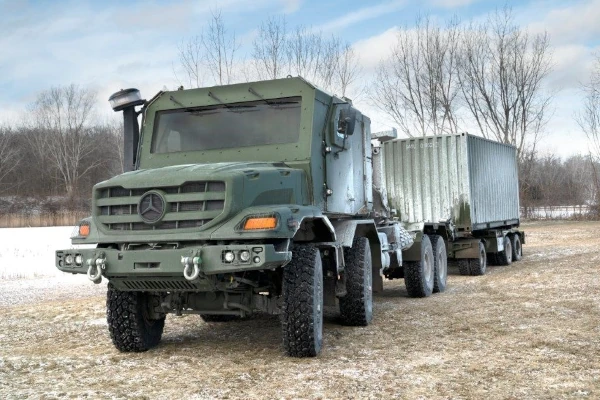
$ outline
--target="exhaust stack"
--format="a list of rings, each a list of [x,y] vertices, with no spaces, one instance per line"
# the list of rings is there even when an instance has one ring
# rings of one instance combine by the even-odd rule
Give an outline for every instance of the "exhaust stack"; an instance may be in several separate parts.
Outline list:
[[[124,128],[123,133],[124,146],[123,169],[124,172],[135,170],[137,150],[139,141],[139,126],[137,118],[138,113],[135,109],[135,106],[143,105],[146,102],[141,97],[139,90],[134,88],[123,89],[115,93],[109,97],[109,102],[114,112],[123,111]]]

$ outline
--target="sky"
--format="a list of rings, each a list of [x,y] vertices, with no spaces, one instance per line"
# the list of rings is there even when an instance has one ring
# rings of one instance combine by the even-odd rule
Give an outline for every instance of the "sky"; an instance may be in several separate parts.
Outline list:
[[[356,0],[236,0],[122,1],[106,0],[50,1],[0,0],[0,123],[16,124],[27,118],[26,109],[43,89],[74,83],[97,91],[100,114],[97,118],[115,118],[107,102],[109,95],[122,88],[134,87],[140,89],[146,99],[164,88],[173,89],[181,83],[177,78],[179,45],[205,29],[213,10],[220,9],[227,29],[233,29],[240,44],[239,54],[249,54],[260,23],[270,16],[285,16],[289,27],[303,25],[327,34],[335,34],[351,44],[359,55],[362,71],[361,80],[366,83],[371,79],[378,62],[389,54],[398,29],[412,26],[418,14],[427,14],[433,19],[444,21],[456,15],[461,21],[483,21],[488,13],[507,4],[511,7],[520,26],[531,33],[548,33],[551,43],[553,71],[546,81],[545,90],[554,94],[552,112],[540,150],[565,156],[587,152],[587,140],[573,118],[582,106],[581,84],[589,77],[594,53],[600,50],[600,0],[555,1],[551,0],[496,1],[474,0],[422,0],[418,2],[405,0],[364,1]],[[374,131],[389,129],[393,124],[361,98],[354,105],[371,118]]]

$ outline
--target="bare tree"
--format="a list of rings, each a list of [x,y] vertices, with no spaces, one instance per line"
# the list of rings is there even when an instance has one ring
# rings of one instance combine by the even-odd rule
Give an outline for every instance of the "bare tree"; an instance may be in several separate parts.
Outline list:
[[[512,12],[508,7],[491,14],[487,22],[475,27],[472,23],[463,33],[458,72],[463,98],[473,119],[484,137],[515,145],[520,157],[524,154],[528,145],[534,152],[547,119],[552,96],[543,92],[543,81],[551,71],[551,56],[547,34],[530,35],[515,24]]]
[[[203,82],[203,65],[204,51],[201,36],[194,36],[186,42],[182,42],[178,49],[179,51],[179,59],[180,65],[186,75],[189,87],[197,88],[202,86]],[[176,77],[180,84],[182,83],[175,72]]]
[[[94,142],[89,139],[88,127],[95,102],[95,93],[90,90],[72,84],[64,87],[55,87],[40,93],[35,101],[31,106],[31,118],[39,134],[32,136],[31,144],[38,154],[45,153],[58,172],[68,196],[72,197],[76,192],[80,178],[84,176],[103,161],[101,157],[94,157]],[[82,168],[85,159],[85,168]]]
[[[203,71],[211,74],[213,82],[220,85],[231,83],[234,79],[234,67],[235,55],[240,46],[236,40],[235,32],[229,34],[220,11],[215,11],[212,14],[207,30],[199,35],[193,37],[179,46],[179,57],[180,65],[187,77],[190,87],[201,87],[204,83]]]
[[[287,26],[285,17],[270,17],[260,25],[257,38],[253,42],[252,58],[256,73],[260,79],[274,79],[284,77],[288,69],[286,63]]]
[[[397,39],[390,58],[381,62],[378,66],[371,96],[374,104],[393,119],[407,136],[449,133],[457,132],[458,126],[456,111],[458,106],[457,97],[459,90],[455,63],[459,36],[457,21],[450,21],[445,30],[432,23],[428,17],[418,17],[414,29],[403,29],[398,32]]]
[[[286,51],[287,61],[291,74],[301,76],[309,79],[313,79],[320,67],[320,63],[323,49],[323,39],[321,33],[312,32],[303,26],[298,26],[289,36],[286,41]]]
[[[600,161],[600,53],[596,57],[592,72],[588,83],[582,85],[582,89],[584,94],[584,101],[583,110],[578,113],[575,117],[577,122],[588,138],[590,164],[593,170],[594,194],[592,200],[596,207],[596,213],[600,215],[600,172],[597,166]]]
[[[583,110],[576,114],[576,120],[578,124],[585,133],[589,141],[590,151],[595,157],[600,158],[600,55],[596,55],[596,58],[589,82],[582,85],[582,90],[584,94],[584,103]]]
[[[348,42],[341,49],[338,65],[336,71],[336,85],[341,96],[346,96],[349,88],[358,78],[362,71],[360,64],[360,57]]]
[[[19,164],[21,157],[19,150],[14,144],[13,139],[14,134],[10,126],[0,125],[0,190],[6,186],[5,178],[13,171],[16,169]]]

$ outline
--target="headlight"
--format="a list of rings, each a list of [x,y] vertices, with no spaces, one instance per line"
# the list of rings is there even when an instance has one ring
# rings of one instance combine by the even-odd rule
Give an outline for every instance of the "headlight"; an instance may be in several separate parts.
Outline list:
[[[240,252],[239,257],[242,262],[248,262],[250,259],[250,252],[246,250],[244,250]]]
[[[78,266],[82,265],[83,261],[82,255],[81,254],[77,254],[74,259],[77,266],[78,264]]]
[[[74,259],[73,255],[70,255],[70,254],[65,257],[65,262],[68,266],[69,265],[73,264],[74,260]]]
[[[223,256],[224,261],[228,263],[229,263],[233,262],[235,258],[235,254],[231,251],[226,251]]]

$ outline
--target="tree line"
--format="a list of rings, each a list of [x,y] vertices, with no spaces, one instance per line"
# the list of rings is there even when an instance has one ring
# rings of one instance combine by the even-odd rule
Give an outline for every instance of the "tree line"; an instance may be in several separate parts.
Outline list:
[[[515,145],[518,150],[522,206],[534,207],[542,205],[579,204],[597,200],[599,190],[598,167],[600,159],[600,58],[589,81],[581,87],[587,101],[577,120],[590,139],[590,154],[562,160],[554,155],[539,155],[537,149],[550,113],[552,94],[544,90],[544,82],[551,70],[552,63],[549,37],[545,34],[531,34],[517,25],[509,7],[492,12],[482,23],[463,23],[454,18],[440,24],[425,16],[419,16],[413,26],[398,29],[389,56],[379,61],[374,72],[367,75],[361,66],[361,56],[349,42],[334,34],[329,35],[308,26],[289,26],[284,16],[270,16],[258,26],[254,40],[244,53],[234,30],[227,26],[220,10],[213,12],[204,30],[180,43],[173,73],[176,80],[185,87],[199,87],[299,75],[328,91],[377,108],[394,122],[404,136],[433,135],[468,131],[505,143]],[[41,91],[25,112],[21,123],[10,125],[0,122],[0,196],[67,199],[71,207],[88,202],[93,184],[121,172],[122,156],[121,119],[98,120],[96,93],[89,88],[71,84]]]

